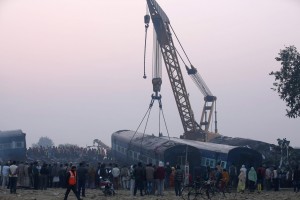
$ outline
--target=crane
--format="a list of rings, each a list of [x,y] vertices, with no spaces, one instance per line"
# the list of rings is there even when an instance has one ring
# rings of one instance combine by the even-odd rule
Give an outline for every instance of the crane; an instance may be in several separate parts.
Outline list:
[[[194,66],[190,62],[190,67],[185,64],[186,69],[189,75],[203,94],[205,102],[202,113],[200,123],[196,122],[184,81],[179,62],[177,54],[179,55],[182,61],[183,60],[173,43],[172,33],[173,29],[170,23],[170,21],[167,15],[155,0],[146,0],[147,2],[149,13],[144,18],[145,22],[146,34],[149,26],[150,16],[152,21],[156,35],[156,39],[159,46],[160,52],[163,58],[169,79],[183,127],[184,132],[181,138],[204,141],[207,141],[207,136],[213,113],[216,107],[216,97],[211,92]],[[152,81],[154,90],[157,94],[158,90],[162,82],[160,78],[153,77]],[[217,134],[217,121],[215,116],[215,131]],[[175,33],[174,33],[177,39],[178,39]]]

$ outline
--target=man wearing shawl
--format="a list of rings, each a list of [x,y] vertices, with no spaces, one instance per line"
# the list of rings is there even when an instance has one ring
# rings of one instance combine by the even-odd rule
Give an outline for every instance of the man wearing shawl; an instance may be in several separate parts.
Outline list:
[[[250,192],[254,192],[256,183],[257,181],[257,174],[254,168],[255,167],[251,167],[250,171],[248,173],[249,186]]]

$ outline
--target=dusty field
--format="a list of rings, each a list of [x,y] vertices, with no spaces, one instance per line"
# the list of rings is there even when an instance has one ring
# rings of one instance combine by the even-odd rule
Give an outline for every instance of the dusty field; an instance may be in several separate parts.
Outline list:
[[[9,190],[0,190],[0,200],[55,200],[59,199],[63,200],[64,196],[65,189],[50,189],[42,191],[40,190],[37,191],[33,190],[18,189],[16,194],[9,194]],[[214,198],[217,199],[224,199],[229,200],[233,199],[238,200],[238,199],[257,200],[300,200],[300,193],[295,193],[290,189],[285,189],[278,192],[272,192],[274,191],[259,193],[261,194],[255,193],[251,194],[247,192],[243,194],[235,194],[237,193],[226,194],[226,197]],[[134,198],[130,196],[129,191],[122,190],[118,190],[116,196],[105,197],[100,190],[92,190],[88,189],[86,193],[86,197],[83,199],[85,200],[112,199],[110,200],[134,199],[138,199],[161,200],[168,200],[183,199],[179,197],[176,197],[173,190],[165,191],[165,195],[161,197],[151,196],[145,196],[143,197],[137,196]],[[71,190],[68,200],[77,200]]]

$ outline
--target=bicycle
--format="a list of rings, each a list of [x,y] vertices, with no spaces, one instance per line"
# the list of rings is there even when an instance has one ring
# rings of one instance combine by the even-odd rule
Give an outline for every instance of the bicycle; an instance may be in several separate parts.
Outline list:
[[[187,200],[195,200],[199,198],[206,199],[220,199],[221,197],[225,197],[225,194],[221,187],[216,187],[216,186],[214,182],[209,180],[207,181],[198,182],[200,181],[194,181],[192,184],[184,186],[182,189],[181,194],[182,199]]]

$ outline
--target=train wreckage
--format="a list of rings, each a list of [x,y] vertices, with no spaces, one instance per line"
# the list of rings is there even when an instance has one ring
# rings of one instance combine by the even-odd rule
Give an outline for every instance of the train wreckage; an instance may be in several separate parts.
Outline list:
[[[157,166],[159,161],[165,162],[169,162],[171,166],[175,166],[177,164],[184,166],[188,163],[190,171],[194,174],[198,174],[202,169],[208,166],[214,168],[219,161],[222,167],[227,169],[233,163],[239,167],[244,164],[248,166],[258,167],[262,162],[262,155],[258,151],[245,147],[234,146],[189,140],[163,136],[159,137],[152,135],[148,135],[128,130],[119,130],[121,131],[114,132],[111,137],[112,147],[112,157],[120,163],[128,165],[138,163],[136,162],[141,162],[145,164],[151,163]]]

